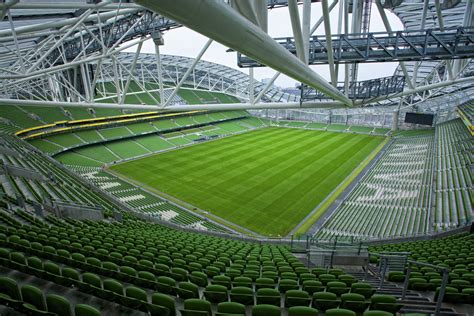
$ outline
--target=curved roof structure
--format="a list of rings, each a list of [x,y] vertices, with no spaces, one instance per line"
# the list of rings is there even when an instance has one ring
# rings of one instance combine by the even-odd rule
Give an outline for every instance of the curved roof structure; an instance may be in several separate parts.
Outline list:
[[[237,97],[243,100],[249,100],[249,93],[250,79],[248,75],[243,72],[227,66],[202,60],[197,63],[191,74],[185,79],[184,84],[195,89],[203,89],[212,91],[223,92]],[[192,58],[182,56],[166,55],[161,55],[161,61],[163,69],[163,77],[164,83],[173,86],[177,85],[193,62]],[[140,54],[134,75],[140,77],[146,81],[158,83],[156,58],[154,54]],[[261,101],[268,102],[295,102],[299,101],[299,96],[292,94],[286,93],[272,85],[266,92]],[[134,54],[123,52],[118,55],[118,59],[125,65],[133,64]],[[254,79],[253,84],[255,93],[260,93],[266,85],[259,81]],[[108,71],[111,79],[112,76],[112,67],[102,69]]]
[[[127,83],[144,76],[159,83],[190,86],[224,92],[237,96],[250,108],[295,108],[388,105],[407,106],[447,94],[462,93],[462,97],[453,99],[460,100],[471,95],[473,66],[470,58],[458,59],[411,61],[400,63],[393,76],[405,76],[405,86],[404,91],[362,100],[348,100],[347,94],[334,88],[305,65],[303,56],[291,55],[278,45],[241,12],[230,9],[224,2],[215,1],[215,12],[225,12],[241,28],[260,38],[261,43],[247,44],[249,38],[234,44],[232,34],[244,34],[235,29],[228,30],[224,27],[213,33],[214,40],[227,42],[228,46],[247,54],[285,74],[289,75],[328,96],[326,100],[301,103],[299,97],[280,91],[272,86],[272,82],[263,84],[232,68],[200,60],[199,54],[195,59],[183,57],[147,54],[139,54],[143,42],[152,39],[160,46],[160,32],[181,26],[176,20],[181,18],[176,1],[161,1],[149,10],[139,5],[153,3],[146,0],[129,1],[47,0],[10,0],[0,5],[0,103],[7,104],[9,99],[31,99],[53,106],[57,102],[69,102],[78,106],[95,104],[94,92],[97,82],[119,76]],[[263,0],[269,8],[285,6],[290,12],[291,21],[303,22],[303,28],[294,27],[299,23],[292,23],[296,47],[300,55],[305,43],[303,39],[323,23],[330,10],[339,5],[340,16],[349,15],[356,21],[346,27],[350,31],[368,32],[371,11],[384,7],[397,15],[407,30],[445,29],[455,27],[470,27],[472,23],[472,4],[469,0],[381,1],[350,1],[336,0],[328,9],[327,2],[323,2],[323,19],[312,25],[305,14],[313,1],[307,0],[297,1],[304,6],[301,18],[292,2],[285,0]],[[188,26],[202,32],[211,29],[212,17]],[[350,65],[346,82],[357,80],[357,65]],[[137,47],[137,54],[122,52],[131,47]],[[174,104],[170,100],[156,106],[163,108]],[[157,66],[162,63],[162,81]],[[328,60],[330,70],[335,62]],[[200,6],[209,2],[195,1]],[[343,23],[341,18],[333,23]],[[387,32],[392,31],[387,22]],[[201,7],[205,11],[212,7]]]

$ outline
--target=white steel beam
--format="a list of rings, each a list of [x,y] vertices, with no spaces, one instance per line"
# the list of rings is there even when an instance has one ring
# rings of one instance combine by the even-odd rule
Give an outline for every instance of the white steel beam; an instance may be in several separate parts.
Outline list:
[[[254,104],[255,102],[255,97],[254,80],[254,71],[253,67],[250,67],[249,70],[249,100],[250,104]]]
[[[4,18],[9,11],[9,9],[15,5],[20,1],[18,0],[10,0],[12,1],[7,1],[1,5],[0,10],[1,8],[0,17],[0,21],[3,21]]]
[[[319,26],[323,23],[324,19],[323,15],[313,26],[311,29],[310,34],[313,35]],[[332,10],[336,5],[339,1],[340,0],[334,0],[328,9],[330,13]]]
[[[81,17],[76,17],[78,18],[73,18],[36,24],[28,25],[16,28],[16,33],[21,34],[31,32],[35,32],[57,28],[59,28],[75,24]],[[116,11],[109,11],[107,12],[99,13],[101,19],[106,20],[116,15]],[[137,8],[135,9],[124,9],[119,11],[120,15],[130,14],[141,10]],[[0,37],[8,36],[12,36],[12,31],[8,29],[3,29],[5,30],[0,30]],[[98,19],[95,13],[84,20],[84,22],[90,22]]]
[[[322,0],[322,10],[324,21],[326,40],[328,60],[328,64],[330,72],[331,81],[333,86],[336,87],[337,85],[337,80],[336,73],[334,65],[334,59],[332,41],[331,27],[329,10],[328,7],[328,0]]]
[[[311,0],[304,0],[303,5],[303,12],[302,35],[304,47],[304,60],[305,64],[309,65],[309,45],[311,33],[310,34],[311,22]]]
[[[158,43],[155,43],[155,50],[157,69],[159,91],[160,105],[163,105],[164,101],[164,92],[163,75],[163,71],[162,67],[160,49]],[[142,64],[142,68],[143,70],[143,66]]]
[[[254,101],[256,103],[260,101],[261,99],[265,94],[272,86],[277,78],[278,78],[281,73],[280,72],[276,72],[275,74],[266,85],[260,92],[256,97]]]
[[[438,21],[438,24],[441,31],[445,30],[444,29],[444,21],[443,16],[441,10],[441,5],[439,0],[435,0],[435,4]],[[454,78],[451,60],[446,60],[445,63],[448,71],[448,75],[450,80]]]
[[[300,20],[297,2],[297,0],[288,0],[288,7],[290,15],[291,24],[295,42],[297,55],[301,61],[305,62],[305,56],[304,41],[302,33]]]
[[[97,4],[92,4],[73,2],[62,2],[58,1],[52,2],[35,2],[22,2],[18,3],[20,0],[13,0],[10,2],[15,2],[15,8],[18,9],[28,10],[45,9],[93,9],[97,7]],[[109,3],[102,8],[113,10],[118,8],[118,7],[130,9],[140,9],[140,6],[132,3],[119,3]],[[0,3],[0,10],[10,6],[9,2],[5,3]]]
[[[300,104],[300,102],[278,103],[257,103],[253,105],[249,103],[215,104],[176,105],[164,108],[156,105],[130,104],[124,104],[119,106],[115,104],[107,103],[93,103],[71,102],[37,101],[32,100],[10,99],[0,99],[0,106],[11,106],[18,105],[62,107],[60,106],[89,108],[93,107],[97,108],[134,109],[157,111],[170,111],[175,112],[182,111],[205,110],[233,110],[256,109],[281,109],[304,108],[341,108],[345,105],[338,101],[318,102],[311,102]]]

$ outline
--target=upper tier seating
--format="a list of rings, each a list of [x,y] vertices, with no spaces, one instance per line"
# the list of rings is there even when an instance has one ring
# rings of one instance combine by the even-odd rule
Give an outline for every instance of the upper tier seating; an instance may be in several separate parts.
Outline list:
[[[473,205],[474,193],[472,168],[473,158],[473,140],[468,131],[460,119],[458,119],[438,125],[437,130],[437,152],[436,175],[436,207],[434,217],[434,221],[435,229],[440,230],[470,223],[473,218]]]
[[[394,139],[371,170],[366,174],[332,216],[316,234],[315,239],[330,239],[336,237],[343,239],[360,238],[374,238],[425,233],[429,228],[427,224],[429,209],[429,199],[434,137],[434,132],[430,135],[418,137],[403,137]]]

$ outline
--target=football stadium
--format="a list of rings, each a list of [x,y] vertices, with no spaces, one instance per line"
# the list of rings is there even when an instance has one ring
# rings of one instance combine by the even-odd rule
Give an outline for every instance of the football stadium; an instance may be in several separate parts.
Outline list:
[[[144,316],[373,316],[474,315],[474,61],[474,1],[463,0],[1,0],[0,13],[0,315],[48,315],[71,316],[121,315]]]

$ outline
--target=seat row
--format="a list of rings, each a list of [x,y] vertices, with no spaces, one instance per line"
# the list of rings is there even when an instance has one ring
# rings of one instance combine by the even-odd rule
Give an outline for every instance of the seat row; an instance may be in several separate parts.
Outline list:
[[[14,279],[2,276],[0,279],[0,305],[5,305],[19,311],[36,315],[50,315],[73,316],[101,316],[100,312],[91,306],[84,304],[76,304],[74,308],[74,313],[69,301],[65,298],[61,296],[53,294],[49,294],[45,297],[42,291],[38,288],[32,285],[28,284],[19,287]]]
[[[36,257],[25,258],[20,252],[10,252],[8,260],[4,256],[5,251],[3,249],[1,259],[1,265],[30,274],[67,287],[74,287],[83,292],[124,306],[157,315],[168,315],[175,309],[174,299],[164,293],[176,295],[183,299],[200,299],[198,286],[189,282],[179,282],[177,288],[174,280],[168,284],[166,277],[156,284],[158,292],[152,293],[150,301],[147,291],[135,286],[126,286],[122,283],[110,278],[103,279],[96,274],[89,272],[80,273],[76,270],[66,266],[61,267],[49,261],[42,261]],[[307,291],[295,290],[286,290],[284,297],[284,308],[312,305],[315,309],[324,310],[339,307],[357,312],[363,312],[368,308],[387,311],[393,314],[403,306],[397,303],[394,297],[383,295],[373,295],[369,301],[364,295],[355,293],[343,293],[338,297],[335,293],[327,292],[314,292],[312,298]],[[206,286],[203,292],[203,298],[212,303],[233,302],[245,305],[254,305],[255,301],[257,305],[266,304],[280,307],[282,297],[279,290],[268,288],[260,288],[255,295],[252,289],[247,287],[233,287],[229,294],[226,286],[214,284]],[[41,304],[35,303],[38,309],[45,310]]]

